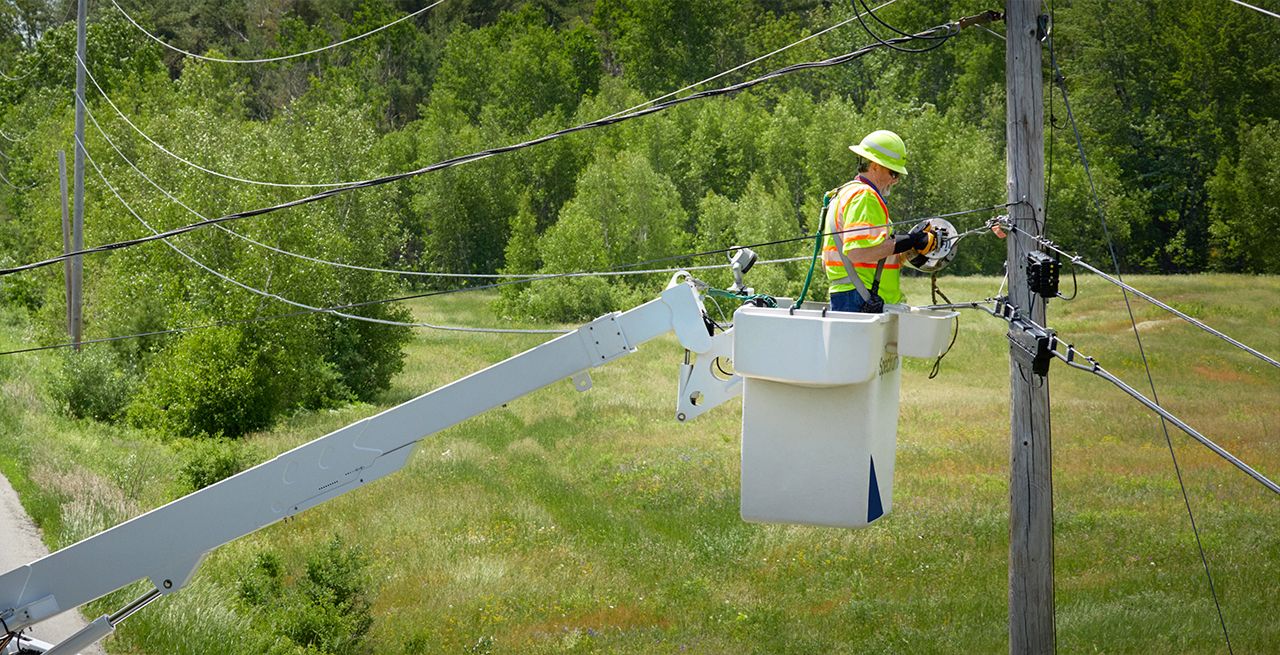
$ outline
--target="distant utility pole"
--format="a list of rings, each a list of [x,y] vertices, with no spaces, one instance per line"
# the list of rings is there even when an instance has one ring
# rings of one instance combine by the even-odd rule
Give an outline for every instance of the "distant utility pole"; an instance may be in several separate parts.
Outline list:
[[[1014,322],[1009,331],[1011,362],[1011,440],[1009,588],[1009,650],[1011,654],[1049,654],[1055,652],[1051,451],[1047,367],[1042,344]],[[1006,0],[1007,168],[1008,199],[1010,219],[1016,228],[1038,236],[1042,233],[1044,216],[1043,88],[1041,66],[1041,40],[1048,25],[1041,22],[1039,0]],[[1036,298],[1029,288],[1026,272],[1027,254],[1038,246],[1030,236],[1014,230],[1007,240],[1009,301],[1021,316],[1041,326],[1045,325],[1045,301]]]
[[[87,0],[79,0],[77,23],[77,57],[75,103],[75,136],[77,143],[74,154],[74,221],[72,227],[71,249],[75,251],[84,250],[83,232],[84,226],[84,169],[85,159],[83,148],[85,141],[85,72],[83,62],[87,62],[86,30],[87,16]],[[70,291],[69,303],[71,339],[78,351],[81,340],[83,324],[82,308],[83,268],[82,258],[78,256],[71,259],[69,287]]]
[[[62,224],[63,232],[63,245],[64,253],[72,252],[71,223],[68,202],[68,184],[65,151],[59,150],[58,159],[60,178]],[[68,333],[73,342],[78,342],[77,334],[75,326],[75,317],[72,282],[73,278],[73,261],[67,258],[64,262],[64,274],[66,289],[67,315],[67,325]]]

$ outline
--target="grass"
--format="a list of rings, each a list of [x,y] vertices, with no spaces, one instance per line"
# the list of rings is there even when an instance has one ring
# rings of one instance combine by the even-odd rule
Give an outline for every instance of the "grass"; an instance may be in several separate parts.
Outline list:
[[[893,513],[871,528],[857,531],[745,524],[737,516],[739,400],[685,425],[671,418],[680,347],[668,337],[593,373],[595,388],[584,395],[561,383],[426,439],[403,472],[213,552],[189,588],[132,617],[107,644],[114,653],[263,652],[262,621],[235,599],[236,586],[258,552],[276,551],[291,568],[335,534],[366,550],[377,581],[370,653],[714,653],[997,652],[1006,650],[1006,598],[1009,350],[1002,323],[973,311],[962,316],[960,337],[935,380],[926,379],[933,362],[905,360]],[[1162,432],[1153,415],[1101,379],[1057,365],[1052,371],[1057,625],[1060,652],[1226,652]],[[1,361],[5,394],[0,403],[0,464],[55,547],[99,524],[161,504],[176,488],[168,446],[135,432],[52,415],[41,390],[42,355]],[[1137,299],[1133,306],[1163,405],[1266,474],[1280,474],[1280,372]],[[1267,652],[1280,642],[1280,601],[1272,591],[1280,573],[1280,517],[1276,497],[1170,427],[1236,652]],[[294,416],[247,441],[260,460],[526,349],[546,337],[423,332],[409,347],[406,368],[380,403]],[[1135,277],[1132,283],[1268,354],[1280,353],[1280,277]],[[1079,300],[1049,305],[1050,322],[1066,339],[1141,390],[1147,387],[1122,298],[1102,280],[1081,278]],[[481,325],[498,323],[487,303],[462,294],[412,304],[421,320]],[[953,300],[987,297],[999,283],[990,277],[943,280]],[[17,342],[22,324],[7,316],[0,341]],[[921,279],[910,279],[907,290],[917,302],[928,295]],[[95,613],[118,606],[128,593],[94,604]]]

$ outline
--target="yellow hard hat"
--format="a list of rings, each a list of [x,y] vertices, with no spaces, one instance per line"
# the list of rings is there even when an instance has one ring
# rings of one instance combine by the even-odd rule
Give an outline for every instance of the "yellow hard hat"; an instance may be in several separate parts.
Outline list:
[[[878,130],[869,134],[858,144],[849,146],[850,150],[869,160],[880,164],[902,175],[907,175],[905,143],[896,133],[886,130]]]

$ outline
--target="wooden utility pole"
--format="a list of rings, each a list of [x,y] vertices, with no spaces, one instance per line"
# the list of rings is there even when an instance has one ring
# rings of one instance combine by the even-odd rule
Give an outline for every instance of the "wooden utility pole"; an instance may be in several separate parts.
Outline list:
[[[61,204],[64,254],[72,251],[71,222],[68,204],[68,184],[65,151],[58,151],[58,159],[60,178]],[[65,259],[64,264],[64,276],[66,288],[67,318],[68,333],[73,342],[78,341],[75,325],[75,315],[72,284],[73,276],[73,264],[71,259]]]
[[[79,0],[77,24],[77,56],[75,100],[75,138],[77,142],[74,154],[74,220],[72,226],[71,247],[73,251],[84,250],[83,232],[84,224],[84,171],[85,159],[83,148],[85,141],[85,72],[83,62],[87,61],[86,44],[87,0]],[[81,340],[83,324],[82,306],[83,266],[81,256],[71,258],[70,285],[71,339],[78,351]]]
[[[1038,343],[1015,323],[1010,326],[1011,379],[1011,440],[1009,590],[1010,654],[1049,654],[1055,651],[1052,489],[1047,363],[1042,356],[1037,364],[1034,355]],[[1018,229],[1040,236],[1044,219],[1043,87],[1041,67],[1041,30],[1038,21],[1041,3],[1037,0],[1006,0],[1007,166],[1008,199],[1010,220]],[[1021,316],[1045,326],[1045,302],[1029,291],[1026,270],[1027,253],[1038,247],[1030,236],[1014,231],[1007,239],[1009,302]]]

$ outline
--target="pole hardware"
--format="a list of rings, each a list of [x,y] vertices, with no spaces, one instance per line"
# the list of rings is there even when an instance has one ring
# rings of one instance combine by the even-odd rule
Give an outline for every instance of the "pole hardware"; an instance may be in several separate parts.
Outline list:
[[[1060,265],[1058,258],[1054,255],[1040,250],[1035,250],[1027,253],[1026,258],[1026,271],[1027,283],[1030,291],[1039,295],[1047,300],[1057,296],[1059,291]]]

